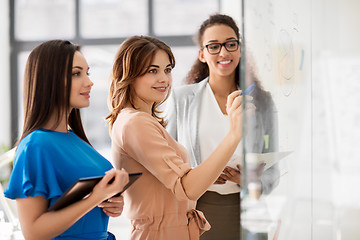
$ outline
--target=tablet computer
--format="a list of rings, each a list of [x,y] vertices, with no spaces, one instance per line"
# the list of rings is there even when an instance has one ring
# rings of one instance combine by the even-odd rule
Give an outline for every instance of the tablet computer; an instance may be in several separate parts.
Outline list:
[[[90,193],[91,193],[94,187],[103,177],[104,176],[96,176],[94,177],[80,178],[51,206],[48,209],[48,211],[55,211],[63,208],[82,199]],[[136,173],[129,173],[129,181],[128,183],[119,194],[116,194],[116,196],[120,195],[123,192],[133,184],[142,174],[143,173],[140,172]]]

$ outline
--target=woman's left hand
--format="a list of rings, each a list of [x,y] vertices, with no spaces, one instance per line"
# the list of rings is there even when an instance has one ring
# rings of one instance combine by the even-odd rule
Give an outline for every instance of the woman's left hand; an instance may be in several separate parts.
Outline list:
[[[120,196],[114,197],[111,198],[106,201],[105,201],[98,205],[98,207],[102,208],[105,214],[109,216],[110,217],[119,217],[122,213],[124,204],[123,197],[121,194]]]
[[[242,183],[242,180],[241,175],[242,169],[241,165],[238,164],[237,167],[239,169],[235,169],[227,166],[223,171],[223,174],[222,172],[221,176],[223,179],[231,181],[240,185],[241,187]]]

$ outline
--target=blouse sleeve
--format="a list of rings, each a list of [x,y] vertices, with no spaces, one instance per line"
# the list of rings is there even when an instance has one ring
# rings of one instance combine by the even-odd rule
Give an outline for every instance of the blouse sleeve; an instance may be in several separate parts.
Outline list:
[[[150,117],[140,113],[127,122],[123,127],[119,129],[124,150],[129,156],[141,164],[163,184],[166,188],[170,189],[179,200],[189,200],[182,186],[181,179],[190,169],[189,163],[185,162],[172,146],[169,145],[169,141],[165,136],[166,131],[161,125],[151,119]],[[117,131],[112,133],[119,136]]]
[[[29,196],[33,197],[38,196],[43,196],[47,199],[53,198],[55,196],[61,196],[62,191],[56,178],[56,170],[50,161],[51,157],[51,153],[43,146],[27,144],[26,146],[18,147],[15,157],[12,172],[9,181],[8,187],[5,192],[5,196],[12,199],[21,198],[25,198]]]

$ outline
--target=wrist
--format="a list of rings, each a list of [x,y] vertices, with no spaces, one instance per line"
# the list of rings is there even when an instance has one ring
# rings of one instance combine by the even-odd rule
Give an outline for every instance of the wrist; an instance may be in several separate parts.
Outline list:
[[[230,141],[237,145],[240,143],[241,138],[241,134],[235,131],[230,131],[228,135],[230,139]]]
[[[107,199],[103,199],[103,196],[100,194],[94,194],[94,192],[92,192],[89,196],[84,199],[88,200],[89,204],[96,206],[97,206],[102,203],[102,202],[106,200]]]

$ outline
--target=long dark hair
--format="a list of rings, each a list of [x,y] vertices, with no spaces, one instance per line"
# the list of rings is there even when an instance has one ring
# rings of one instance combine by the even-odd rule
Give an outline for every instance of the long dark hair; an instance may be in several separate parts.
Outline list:
[[[132,86],[135,79],[143,75],[148,71],[150,63],[153,61],[156,53],[160,50],[164,50],[168,55],[172,67],[175,67],[175,59],[170,47],[160,40],[149,36],[133,36],[124,41],[121,45],[115,57],[115,61],[113,66],[111,86],[110,85],[109,107],[111,112],[106,118],[109,122],[111,129],[121,110],[129,103],[135,108],[134,103],[134,91]],[[165,119],[157,115],[161,112],[156,108],[166,100],[168,96],[167,96],[162,102],[156,103],[152,106],[152,116],[155,117],[163,126],[167,125]]]
[[[241,44],[240,32],[239,34],[239,29],[234,19],[227,15],[217,13],[212,15],[206,20],[202,23],[197,33],[194,38],[195,43],[200,47],[202,46],[203,36],[206,29],[215,25],[224,25],[228,26],[234,30],[234,31]],[[203,80],[209,76],[209,71],[207,63],[203,63],[198,59],[196,59],[191,69],[188,73],[185,80],[187,84],[197,83]],[[236,78],[235,76],[236,85],[239,86],[239,66],[237,66],[236,71]]]
[[[56,121],[53,128],[57,127],[64,116],[70,116],[67,120],[67,124],[75,134],[86,142],[90,144],[85,134],[81,119],[80,110],[73,108],[69,114],[70,104],[70,95],[72,79],[72,70],[73,58],[76,51],[80,51],[80,46],[65,40],[51,40],[43,43],[33,49],[30,54],[27,60],[24,77],[24,123],[22,135],[19,141],[33,131],[43,127],[48,123],[54,113],[56,117]]]

